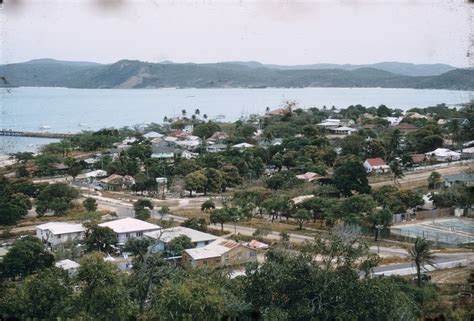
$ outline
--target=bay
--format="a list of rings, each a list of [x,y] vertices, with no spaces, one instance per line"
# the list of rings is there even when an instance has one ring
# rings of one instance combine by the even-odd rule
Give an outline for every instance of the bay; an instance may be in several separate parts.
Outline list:
[[[344,108],[350,105],[360,104],[369,107],[384,104],[390,107],[405,110],[415,107],[421,108],[443,103],[454,105],[469,101],[474,92],[465,91],[371,88],[274,88],[252,89],[237,88],[227,89],[169,89],[86,89],[50,88],[26,88],[1,89],[0,128],[27,131],[45,131],[63,133],[75,133],[85,130],[96,130],[106,127],[120,127],[153,122],[161,123],[164,117],[175,117],[180,115],[183,109],[187,111],[187,115],[192,115],[195,109],[200,109],[201,115],[207,114],[210,119],[219,119],[223,121],[233,121],[250,114],[263,114],[267,107],[274,109],[282,106],[285,100],[295,100],[301,108],[319,107],[329,107]],[[0,152],[7,153],[42,144],[40,140],[31,141],[24,139],[10,137],[0,140]]]

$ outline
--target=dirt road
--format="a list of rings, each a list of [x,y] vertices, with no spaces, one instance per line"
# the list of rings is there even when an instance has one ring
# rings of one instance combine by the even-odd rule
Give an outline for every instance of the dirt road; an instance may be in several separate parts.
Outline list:
[[[435,171],[439,173],[443,176],[445,176],[460,173],[464,171],[473,171],[474,167],[473,163],[468,165],[461,165],[433,170],[426,171],[413,173],[405,173],[405,176],[401,179],[398,180],[401,187],[408,188],[415,188],[427,184],[427,180],[431,173]],[[381,187],[387,185],[392,185],[395,183],[391,180],[386,181],[371,183],[370,185],[375,188]]]

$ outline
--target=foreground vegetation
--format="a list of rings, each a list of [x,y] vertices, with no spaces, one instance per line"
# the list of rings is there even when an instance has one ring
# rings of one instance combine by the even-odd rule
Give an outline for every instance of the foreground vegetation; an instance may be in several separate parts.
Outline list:
[[[0,314],[4,317],[13,316],[23,319],[55,319],[134,320],[256,320],[415,320],[421,317],[442,317],[449,320],[461,320],[468,315],[468,311],[442,302],[437,289],[432,285],[414,286],[411,281],[400,278],[367,278],[370,269],[378,264],[378,257],[367,254],[367,246],[349,230],[338,229],[333,231],[330,241],[317,241],[306,243],[300,252],[283,248],[273,249],[266,254],[266,261],[258,267],[254,264],[246,267],[246,276],[230,278],[226,270],[193,269],[188,267],[170,266],[160,254],[151,254],[138,245],[131,249],[135,256],[131,274],[120,272],[114,264],[104,261],[102,253],[92,252],[82,258],[77,273],[71,276],[59,269],[52,267],[54,257],[46,251],[38,240],[27,238],[17,241],[1,266]],[[21,265],[26,260],[34,261],[36,265]]]

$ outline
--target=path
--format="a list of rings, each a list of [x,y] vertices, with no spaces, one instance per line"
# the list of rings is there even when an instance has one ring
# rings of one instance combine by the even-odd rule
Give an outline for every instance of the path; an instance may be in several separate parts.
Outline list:
[[[470,164],[471,165],[461,165],[433,170],[423,172],[419,172],[411,173],[412,172],[405,173],[405,176],[401,179],[398,180],[400,185],[411,185],[408,187],[416,187],[420,185],[420,183],[427,184],[427,179],[434,170],[444,176],[455,174],[465,171],[470,170],[474,170],[474,165]],[[387,181],[377,182],[369,184],[373,187],[381,187],[387,185],[393,185],[394,183],[392,179]]]

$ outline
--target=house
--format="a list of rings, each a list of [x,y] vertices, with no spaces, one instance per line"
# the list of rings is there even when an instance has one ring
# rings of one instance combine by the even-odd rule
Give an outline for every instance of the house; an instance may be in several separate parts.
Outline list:
[[[93,168],[97,161],[97,159],[95,158],[89,158],[82,160],[82,161],[86,168],[90,169]]]
[[[162,141],[163,142],[167,143],[168,146],[174,144],[178,141],[178,138],[173,136],[165,136]]]
[[[444,183],[446,187],[449,187],[456,184],[464,185],[468,187],[474,187],[474,173],[458,173],[460,174],[449,175],[445,177],[445,179]]]
[[[337,135],[351,135],[354,131],[355,133],[356,129],[348,127],[343,126],[341,127],[333,128],[329,128],[330,131]]]
[[[326,128],[336,128],[341,126],[341,121],[338,119],[326,119],[326,120],[322,122],[317,124],[317,126],[323,127]]]
[[[216,144],[210,145],[206,147],[206,151],[210,153],[215,153],[225,151],[227,149],[227,145],[217,143],[219,144]]]
[[[195,140],[191,140],[187,139],[188,140],[178,141],[177,140],[176,145],[189,150],[192,150],[199,146],[200,146],[201,142],[199,139]]]
[[[242,143],[240,143],[232,146],[232,148],[242,149],[253,148],[254,146],[254,145],[244,142]]]
[[[205,266],[214,267],[220,267],[240,265],[257,261],[257,251],[240,243],[231,240],[223,239],[219,239],[204,247],[184,250],[182,256],[182,260],[183,264],[189,264],[194,267],[201,267]]]
[[[215,132],[212,136],[207,139],[208,142],[220,142],[225,140],[230,136],[224,132]]]
[[[265,113],[264,117],[282,116],[284,116],[290,113],[291,112],[287,109],[283,108],[277,108],[279,109],[272,110]]]
[[[110,175],[110,176],[99,181],[99,185],[104,189],[106,190],[110,190],[114,191],[129,188],[135,184],[135,181],[133,177],[128,175],[124,176],[123,176],[116,174],[115,174]]]
[[[368,173],[374,172],[379,173],[385,173],[389,171],[390,167],[389,166],[385,164],[384,160],[381,158],[369,158],[371,159],[366,159],[363,165],[367,172]]]
[[[155,240],[156,242],[152,247],[152,252],[160,252],[165,250],[168,243],[177,237],[181,236],[185,236],[189,237],[196,248],[200,248],[205,246],[213,242],[219,238],[211,234],[206,233],[185,227],[180,226],[176,227],[149,232],[144,234],[147,238]]]
[[[461,157],[461,153],[455,152],[451,150],[444,148],[437,148],[437,149],[431,152],[425,153],[426,158],[433,158],[438,161],[440,162],[451,161],[455,161],[460,159]]]
[[[395,126],[399,125],[403,118],[404,117],[384,117],[383,119],[387,120],[389,122],[390,126]]]
[[[187,150],[183,150],[181,153],[181,157],[185,159],[190,159],[195,158],[200,154],[192,152],[191,152]]]
[[[142,237],[145,233],[155,231],[161,229],[161,227],[157,225],[133,218],[129,217],[120,219],[99,224],[99,226],[104,227],[108,227],[116,233],[119,244],[125,244],[129,238],[137,238]]]
[[[159,145],[152,145],[152,153],[151,158],[164,159],[173,159],[180,152],[178,149],[171,147]]]
[[[401,133],[406,134],[416,131],[418,128],[415,126],[411,124],[407,123],[401,123],[395,126],[394,127],[394,128],[399,130]]]
[[[152,131],[150,132],[149,132],[143,135],[145,139],[152,140],[158,138],[162,138],[163,136],[163,135],[157,132],[153,131]]]
[[[55,248],[65,243],[78,240],[82,240],[84,238],[85,230],[84,226],[81,224],[70,223],[64,222],[50,222],[36,226],[36,237],[40,239],[44,243],[51,247]]]
[[[71,276],[75,274],[80,266],[80,264],[76,262],[69,259],[63,259],[65,260],[61,260],[55,263],[55,266],[64,270]]]
[[[470,147],[468,148],[464,148],[456,152],[460,152],[463,159],[474,159],[474,147]]]
[[[194,125],[190,124],[191,125],[186,125],[183,129],[182,131],[187,134],[191,134],[193,133]]]
[[[314,180],[318,180],[323,177],[322,176],[316,173],[312,172],[307,172],[305,173],[300,175],[296,175],[296,178],[308,181],[309,182],[316,181]]]
[[[351,119],[341,119],[340,122],[340,126],[344,126],[349,127],[355,125],[355,121]]]
[[[69,170],[69,166],[68,166],[63,163],[55,163],[57,164],[53,164],[54,171],[58,174],[62,174],[68,171]]]

